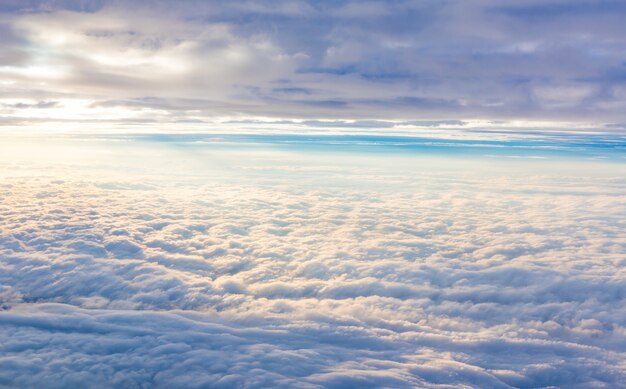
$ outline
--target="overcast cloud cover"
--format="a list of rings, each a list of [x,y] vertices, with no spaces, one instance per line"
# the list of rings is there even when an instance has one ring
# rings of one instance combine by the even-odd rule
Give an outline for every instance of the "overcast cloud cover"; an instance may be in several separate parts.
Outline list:
[[[168,130],[185,130],[190,123],[212,122],[228,117],[379,119],[512,120],[553,122],[562,127],[578,123],[597,129],[623,130],[626,119],[626,4],[620,0],[524,0],[503,2],[494,0],[434,1],[429,0],[351,1],[192,1],[146,0],[3,0],[0,4],[0,118],[6,127],[49,129],[49,122],[80,122],[83,127],[96,120],[100,128],[144,124],[172,124]]]

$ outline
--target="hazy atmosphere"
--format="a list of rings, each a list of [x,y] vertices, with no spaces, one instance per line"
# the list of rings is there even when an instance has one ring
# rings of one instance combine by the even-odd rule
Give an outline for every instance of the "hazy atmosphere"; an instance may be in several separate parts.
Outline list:
[[[0,388],[626,388],[626,46],[626,2],[607,1],[214,1],[0,0]]]

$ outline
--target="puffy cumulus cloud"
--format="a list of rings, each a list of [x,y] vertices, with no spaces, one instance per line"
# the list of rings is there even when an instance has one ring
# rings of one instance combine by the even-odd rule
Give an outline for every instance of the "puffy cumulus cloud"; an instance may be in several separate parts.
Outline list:
[[[372,161],[371,155],[314,154],[315,164],[306,163],[307,152],[242,152],[232,145],[233,159],[223,157],[224,144],[174,145],[150,157],[120,141],[96,147],[108,151],[97,161],[83,158],[42,163],[30,157],[2,157],[0,197],[0,330],[0,384],[9,387],[87,387],[240,387],[464,387],[620,387],[626,378],[626,332],[624,255],[626,251],[624,177],[615,163],[587,162],[561,172],[558,159],[545,162],[486,159],[481,163],[447,158],[448,168],[435,158],[389,156]],[[78,142],[76,150],[88,148],[90,142]]]
[[[491,0],[453,1],[371,1],[367,2],[261,1],[193,1],[141,0],[55,1],[4,2],[0,9],[0,37],[4,52],[0,53],[0,81],[4,87],[0,99],[18,99],[10,104],[31,104],[35,101],[61,101],[45,114],[19,109],[8,116],[32,123],[52,117],[65,121],[87,122],[94,114],[117,125],[160,122],[172,124],[191,119],[198,121],[227,116],[362,119],[463,119],[481,118],[590,121],[598,124],[623,121],[624,100],[624,5],[617,1],[593,2],[588,0],[539,2],[522,0],[505,4]]]

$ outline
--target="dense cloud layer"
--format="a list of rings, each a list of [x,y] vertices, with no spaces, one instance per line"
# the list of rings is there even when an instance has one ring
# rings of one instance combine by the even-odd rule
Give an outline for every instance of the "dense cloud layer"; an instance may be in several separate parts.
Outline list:
[[[605,123],[624,123],[626,107],[625,26],[626,6],[620,1],[563,0],[502,2],[493,0],[449,1],[232,1],[228,2],[155,0],[135,1],[106,0],[86,1],[3,1],[0,7],[0,83],[0,115],[29,126],[53,120],[89,122],[96,114],[102,125],[177,123],[181,129],[190,120],[205,122],[217,117],[247,116],[313,118],[425,119],[503,119],[584,121],[601,127]]]
[[[21,387],[148,386],[168,387],[375,386],[402,387],[620,387],[626,379],[626,292],[625,179],[615,164],[585,163],[564,174],[557,160],[507,162],[503,159],[465,160],[388,156],[371,161],[371,154],[303,153],[233,149],[230,159],[223,156],[225,145],[177,146],[157,150],[158,161],[139,154],[131,162],[118,151],[133,151],[121,142],[95,147],[106,152],[97,162],[84,157],[45,164],[3,160],[0,193],[0,342],[0,385]],[[89,142],[76,142],[82,150]],[[317,164],[305,163],[309,155]]]

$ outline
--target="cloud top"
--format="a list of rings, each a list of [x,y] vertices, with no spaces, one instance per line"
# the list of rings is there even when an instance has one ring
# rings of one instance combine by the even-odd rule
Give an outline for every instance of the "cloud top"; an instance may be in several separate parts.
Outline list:
[[[151,386],[160,387],[462,387],[620,387],[626,378],[626,317],[622,309],[626,288],[623,254],[626,250],[623,168],[614,161],[587,161],[583,163],[487,157],[480,159],[376,154],[369,148],[336,153],[255,145],[254,151],[240,141],[192,144],[84,138],[70,142],[75,158],[65,149],[56,157],[34,150],[0,155],[0,337],[0,386],[21,387]],[[45,141],[46,148],[58,149],[58,141]]]

